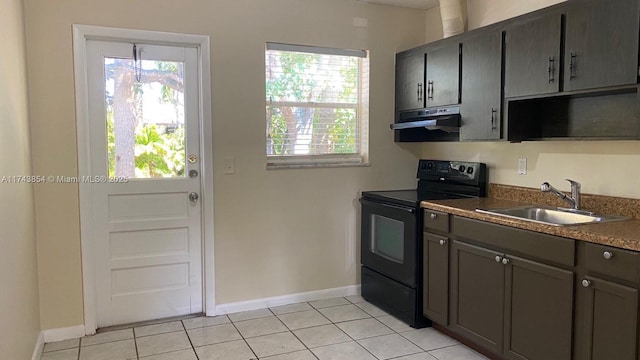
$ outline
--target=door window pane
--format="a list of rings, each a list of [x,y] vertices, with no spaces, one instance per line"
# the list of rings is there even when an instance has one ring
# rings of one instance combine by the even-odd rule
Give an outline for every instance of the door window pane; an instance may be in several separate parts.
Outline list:
[[[372,242],[371,246],[372,252],[385,258],[401,264],[404,262],[404,222],[378,215],[372,215],[371,222],[371,226]]]
[[[137,70],[132,59],[105,58],[105,90],[107,133],[108,171],[109,177],[146,178],[168,178],[185,176],[186,153],[185,144],[184,83],[184,63],[178,62],[145,60],[139,61]]]

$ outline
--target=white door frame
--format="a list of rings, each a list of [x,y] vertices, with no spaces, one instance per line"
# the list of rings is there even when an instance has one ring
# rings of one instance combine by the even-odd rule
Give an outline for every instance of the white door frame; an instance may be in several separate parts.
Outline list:
[[[78,177],[90,176],[89,109],[88,96],[86,44],[88,40],[101,40],[141,42],[152,44],[194,47],[198,49],[199,94],[200,98],[199,120],[200,126],[201,175],[202,223],[203,248],[202,253],[204,309],[207,316],[215,316],[215,303],[213,197],[213,162],[210,72],[210,57],[209,36],[104,27],[73,24],[73,40],[78,158]],[[85,335],[95,334],[97,326],[97,316],[94,249],[94,241],[91,235],[92,225],[91,221],[90,186],[79,181],[80,220],[80,233],[81,237],[84,315]]]

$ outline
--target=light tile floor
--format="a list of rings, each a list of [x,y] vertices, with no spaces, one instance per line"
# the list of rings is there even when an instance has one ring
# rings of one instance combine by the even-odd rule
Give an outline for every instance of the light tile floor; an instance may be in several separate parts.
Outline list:
[[[479,360],[487,358],[431,328],[414,329],[367,302],[360,295],[287,305],[214,317],[201,317],[111,331],[87,337],[46,344],[41,360],[247,360],[253,359],[278,360]]]

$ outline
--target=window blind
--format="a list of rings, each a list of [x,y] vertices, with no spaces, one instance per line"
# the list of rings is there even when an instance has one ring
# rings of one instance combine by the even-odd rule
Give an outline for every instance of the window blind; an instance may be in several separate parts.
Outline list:
[[[290,158],[295,157],[299,162],[314,163],[325,163],[327,155],[341,155],[334,158],[336,161],[354,163],[354,158],[345,155],[354,155],[361,160],[364,129],[367,125],[366,121],[368,97],[368,66],[367,51],[351,50],[273,43],[267,43],[265,54],[266,92],[267,146],[266,152],[268,157]],[[322,160],[313,158],[313,156],[323,156]]]

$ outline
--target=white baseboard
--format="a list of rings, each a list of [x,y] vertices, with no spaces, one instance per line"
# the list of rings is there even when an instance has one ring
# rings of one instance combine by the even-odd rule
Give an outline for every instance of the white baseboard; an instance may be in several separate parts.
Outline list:
[[[353,285],[344,287],[335,288],[306,292],[252,300],[223,304],[217,305],[215,309],[215,315],[227,314],[232,313],[259,309],[290,304],[302,302],[319,300],[337,297],[341,297],[360,294],[360,285]],[[214,315],[207,313],[208,316]]]
[[[43,331],[44,336],[44,340],[46,343],[65,340],[71,339],[78,338],[85,336],[85,325],[78,325],[72,327],[49,329]]]
[[[38,335],[32,356],[31,360],[40,360],[43,350],[45,342],[44,338],[44,334],[41,330]]]

